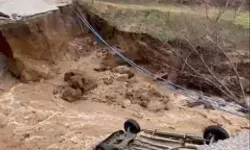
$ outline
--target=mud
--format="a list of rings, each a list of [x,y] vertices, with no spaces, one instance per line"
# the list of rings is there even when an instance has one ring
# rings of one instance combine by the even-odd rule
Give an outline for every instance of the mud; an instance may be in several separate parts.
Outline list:
[[[215,124],[222,125],[233,135],[243,129],[249,128],[249,124],[248,120],[213,110],[206,110],[196,107],[191,109],[187,107],[183,97],[175,94],[158,85],[148,78],[129,67],[121,66],[116,67],[111,70],[99,71],[93,69],[100,66],[107,50],[97,45],[93,46],[94,39],[89,33],[70,41],[68,50],[63,58],[54,68],[58,72],[55,78],[47,80],[40,80],[40,82],[26,84],[22,83],[15,83],[13,87],[9,90],[4,91],[0,96],[0,117],[1,121],[0,126],[0,149],[17,150],[36,150],[41,149],[56,150],[71,149],[69,150],[90,149],[97,143],[106,137],[109,133],[122,128],[122,124],[126,119],[131,118],[138,120],[143,128],[156,128],[169,131],[189,132],[201,135],[203,130],[206,126]],[[64,76],[72,73],[72,70],[77,70],[76,76],[86,76],[85,72],[93,78],[98,86],[90,90],[77,98],[78,100],[73,103],[61,99],[60,95],[53,93],[54,89],[63,85],[74,85],[73,82],[65,83],[65,81],[70,81],[71,76]],[[79,50],[81,46],[88,47],[88,55],[85,53],[78,54],[71,51],[72,45]],[[78,45],[79,38],[84,42]],[[79,59],[75,60],[76,54]],[[78,88],[79,83],[75,82]]]
[[[61,98],[65,100],[70,102],[74,102],[78,100],[87,92],[97,87],[97,84],[95,83],[95,79],[92,79],[90,76],[86,75],[87,73],[82,71],[76,70],[73,70],[66,72],[64,76],[64,82],[67,84],[61,85],[54,90],[54,94],[61,94]]]
[[[90,49],[89,55],[80,58],[76,61],[67,57],[54,68],[58,70],[56,78],[48,80],[42,80],[39,82],[26,84],[20,83],[15,85],[8,91],[2,92],[0,100],[0,117],[1,121],[0,130],[0,148],[12,150],[45,149],[52,150],[56,149],[60,150],[67,149],[73,150],[86,149],[90,149],[99,141],[105,138],[109,133],[122,128],[123,121],[129,118],[137,119],[143,128],[156,128],[169,131],[187,132],[195,133],[201,135],[202,131],[206,126],[216,124],[222,125],[233,135],[242,129],[249,128],[249,124],[248,120],[213,110],[205,110],[201,108],[189,108],[185,106],[185,98],[177,95],[156,84],[150,79],[128,67],[120,66],[115,69],[98,72],[93,69],[99,66],[103,60],[99,59],[107,51],[101,47],[97,46]],[[88,72],[98,85],[96,88],[87,92],[77,101],[70,103],[62,99],[58,95],[54,95],[53,90],[57,87],[65,84],[65,74],[73,70],[78,70],[78,72]],[[90,35],[77,38],[69,43],[75,43],[80,38],[84,41],[95,41]],[[127,72],[133,72],[134,76],[130,78]],[[91,43],[80,43],[91,47]],[[127,71],[113,71],[122,68]],[[72,57],[73,58],[74,53],[70,53]],[[121,75],[125,75],[121,80]]]

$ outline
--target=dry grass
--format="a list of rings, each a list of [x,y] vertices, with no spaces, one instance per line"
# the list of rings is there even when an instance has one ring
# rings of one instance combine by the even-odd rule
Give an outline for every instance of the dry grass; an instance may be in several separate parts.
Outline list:
[[[194,7],[196,6],[191,6],[177,5],[179,6],[168,4],[170,5],[162,5],[164,6],[158,5],[154,5],[150,6],[146,5],[142,5],[124,4],[117,4],[105,2],[95,1],[94,4],[95,7],[98,8],[105,6],[111,6],[118,9],[128,9],[136,11],[159,11],[163,13],[170,13],[168,12],[177,13],[183,13],[191,15],[197,15],[202,17],[206,17],[206,12],[204,7],[202,6]],[[237,13],[235,19],[235,11],[231,9],[227,9],[224,13],[221,18],[223,20],[232,22],[232,23],[241,25],[247,28],[249,28],[250,20],[249,13],[248,11],[240,12]],[[215,8],[210,8],[208,11],[208,15],[212,17],[216,17],[218,13],[219,10]]]
[[[215,23],[208,19],[205,8],[201,7],[174,6],[174,5],[155,6],[151,6],[124,4],[117,4],[105,2],[101,2],[97,1],[93,2],[91,1],[89,4],[91,11],[92,11],[106,20],[111,24],[115,26],[119,29],[128,32],[143,33],[147,33],[163,41],[175,40],[187,35],[194,41],[198,42],[205,42],[198,40],[206,34],[210,34],[214,29]],[[218,33],[222,40],[221,45],[223,47],[230,47],[234,46],[237,50],[249,50],[249,16],[248,12],[240,12],[235,15],[234,10],[226,10],[223,14],[218,22],[217,28],[220,28]],[[210,8],[208,11],[208,15],[210,19],[214,19],[218,15],[218,10],[214,8]]]

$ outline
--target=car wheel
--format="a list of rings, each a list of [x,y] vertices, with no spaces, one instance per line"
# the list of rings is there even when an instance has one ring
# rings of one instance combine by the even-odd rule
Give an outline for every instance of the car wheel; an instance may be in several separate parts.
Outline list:
[[[228,132],[223,128],[219,126],[208,126],[205,130],[203,136],[203,138],[206,140],[206,144],[212,143],[216,143],[219,140],[224,140],[229,138],[230,137]]]
[[[127,133],[128,132],[135,134],[139,133],[141,130],[140,125],[134,120],[132,119],[127,120],[124,124],[124,129]]]

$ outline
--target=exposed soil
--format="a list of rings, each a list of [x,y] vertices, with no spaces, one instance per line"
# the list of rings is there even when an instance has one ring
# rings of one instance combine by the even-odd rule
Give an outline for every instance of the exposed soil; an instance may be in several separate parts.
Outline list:
[[[109,43],[114,45],[127,57],[132,60],[137,64],[144,67],[153,73],[173,82],[179,85],[181,85],[190,89],[195,89],[203,92],[207,95],[216,95],[221,96],[230,101],[234,101],[236,100],[225,96],[221,89],[221,85],[218,85],[216,80],[219,80],[237,96],[241,97],[241,90],[234,71],[231,64],[230,64],[222,51],[218,51],[218,49],[213,49],[209,44],[205,43],[196,44],[195,50],[197,50],[198,54],[194,51],[192,46],[186,41],[181,39],[169,40],[168,44],[173,48],[171,49],[161,41],[147,34],[126,32],[119,30],[115,27],[110,25],[107,21],[99,17],[98,15],[90,13],[91,14],[87,17],[92,25]],[[243,89],[248,96],[249,81],[250,75],[250,70],[245,68],[250,63],[249,61],[248,52],[241,54],[237,54],[230,50],[227,50],[227,54],[233,60],[231,60],[236,67],[237,64],[237,71],[240,76]],[[113,55],[107,54],[106,58],[103,61],[104,65],[100,68],[105,70],[105,67],[113,68],[118,64],[123,64],[125,63],[118,60],[110,61],[110,57],[116,57]],[[200,57],[204,59],[204,61],[210,68],[216,77],[214,80],[214,77],[205,66]],[[199,73],[194,72],[185,62],[185,61],[195,70]],[[205,78],[209,79],[212,82],[208,82]],[[239,103],[245,106],[249,104]],[[234,82],[230,79],[234,78]],[[176,54],[173,50],[178,52]]]
[[[0,96],[0,149],[17,150],[36,150],[40,149],[55,150],[68,150],[90,149],[99,141],[112,132],[121,128],[124,121],[129,118],[133,118],[139,121],[143,128],[156,128],[173,131],[193,133],[201,135],[203,130],[206,126],[215,124],[224,126],[232,135],[244,129],[249,129],[249,122],[248,120],[214,110],[208,110],[196,107],[192,108],[186,107],[185,97],[177,95],[158,85],[148,78],[127,66],[119,65],[103,70],[94,69],[103,65],[103,59],[106,58],[108,51],[101,46],[95,44],[92,36],[87,33],[69,42],[68,49],[64,54],[60,61],[53,67],[57,74],[55,78],[34,83],[20,83],[16,84],[9,90],[4,91]],[[61,99],[62,92],[53,92],[60,86],[70,87],[74,89],[80,89],[80,96],[70,102]],[[92,84],[82,84],[86,81],[91,79],[96,86],[87,90],[85,85],[94,85]],[[116,61],[115,59],[109,61]],[[77,78],[77,80],[71,80]]]

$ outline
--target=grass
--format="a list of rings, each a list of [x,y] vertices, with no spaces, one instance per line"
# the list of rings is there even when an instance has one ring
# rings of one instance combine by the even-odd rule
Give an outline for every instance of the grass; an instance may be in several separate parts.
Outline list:
[[[147,33],[163,41],[178,39],[182,36],[187,35],[197,42],[200,40],[200,37],[204,36],[204,33],[211,32],[214,30],[214,23],[207,18],[206,12],[204,8],[200,7],[190,7],[169,5],[159,6],[146,6],[142,5],[120,4],[116,4],[104,2],[100,2],[96,1],[95,3],[90,3],[91,11],[100,16],[119,29],[125,31],[130,32],[143,33]],[[218,27],[220,36],[226,40],[221,43],[222,45],[235,44],[237,49],[245,49],[249,50],[249,12],[241,12],[237,14],[236,19],[234,16],[234,11],[229,9],[224,12],[219,21],[217,27]],[[208,14],[209,18],[215,19],[218,13],[218,9],[209,9]]]
[[[236,23],[240,25],[241,25],[246,28],[250,28],[250,12],[242,12],[244,13],[240,13],[236,19]]]
[[[204,17],[208,16],[207,15],[204,7],[193,7],[169,5],[159,6],[161,5],[151,6],[143,5],[123,4],[116,4],[105,2],[97,2],[99,1],[95,2],[95,7],[101,7],[104,5],[108,5],[118,9],[128,9],[136,11],[154,11],[152,12],[159,11],[165,13],[170,13],[168,12],[175,13],[183,13],[191,15],[198,15]],[[250,20],[249,11],[241,12],[239,12],[234,20],[234,13],[235,11],[231,9],[227,9],[223,14],[221,18],[221,20],[229,21],[238,25],[241,25],[246,28],[250,28],[249,26],[250,24]],[[216,17],[218,13],[218,9],[212,8],[208,10],[208,15],[213,17],[214,18]]]

